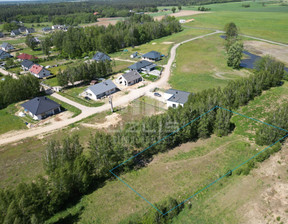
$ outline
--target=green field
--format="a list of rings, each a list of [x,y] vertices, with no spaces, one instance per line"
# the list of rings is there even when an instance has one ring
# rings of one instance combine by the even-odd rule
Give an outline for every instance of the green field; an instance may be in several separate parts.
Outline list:
[[[15,115],[15,114],[17,111],[15,104],[11,104],[13,105],[9,105],[7,108],[0,110],[0,134],[2,134],[14,130],[26,129],[27,128],[23,120]]]
[[[211,13],[197,15],[190,17],[195,19],[195,21],[185,24],[187,26],[209,28],[219,29],[223,30],[225,25],[230,22],[234,22],[240,29],[241,33],[257,37],[281,42],[288,43],[288,6],[282,6],[271,4],[267,4],[264,8],[261,3],[246,2],[244,3],[248,3],[252,6],[249,8],[245,8],[241,7],[242,2],[238,3],[230,3],[222,4],[206,5],[205,7],[211,8]]]
[[[193,92],[198,92],[209,88],[226,86],[229,81],[245,77],[250,73],[244,69],[236,71],[227,66],[226,55],[224,44],[224,40],[217,35],[214,35],[183,44],[177,50],[175,68],[173,66],[172,75],[169,81],[172,87],[176,89]]]

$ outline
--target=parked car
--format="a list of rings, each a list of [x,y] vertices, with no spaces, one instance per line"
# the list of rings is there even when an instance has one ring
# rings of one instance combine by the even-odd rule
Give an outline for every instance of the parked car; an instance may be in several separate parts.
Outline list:
[[[91,100],[89,97],[85,96],[84,98],[87,100]]]
[[[161,94],[157,92],[156,93],[155,91],[154,96],[161,97]]]

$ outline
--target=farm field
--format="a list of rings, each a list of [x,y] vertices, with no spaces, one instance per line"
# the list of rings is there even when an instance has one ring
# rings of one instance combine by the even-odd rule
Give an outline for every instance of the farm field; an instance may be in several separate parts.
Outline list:
[[[121,175],[120,177],[146,198],[153,203],[165,199],[168,195],[180,199],[178,200],[187,198],[195,192],[221,176],[229,169],[244,161],[265,147],[259,147],[254,142],[254,136],[247,137],[247,133],[251,134],[250,128],[253,127],[253,122],[238,115],[234,115],[232,119],[236,126],[234,132],[228,136],[222,138],[214,136],[208,139],[184,144],[168,152],[154,156],[153,160],[147,167]],[[250,199],[256,198],[259,191],[267,188],[268,184],[264,184],[266,180],[262,181],[260,177],[252,182],[249,193],[243,196],[243,193],[248,186],[251,179],[253,179],[254,171],[252,175],[244,176],[233,175],[224,179],[207,190],[195,198],[191,200],[192,205],[191,209],[185,208],[182,214],[175,221],[175,223],[195,223],[209,223],[215,219],[219,224],[227,221],[230,223],[237,223],[246,217],[236,212],[244,212],[245,204]],[[136,213],[142,215],[148,210],[153,208],[121,182],[117,180],[110,180],[102,187],[92,193],[84,197],[76,206],[69,209],[69,212],[75,211],[80,207],[84,207],[83,213],[79,212],[79,223],[88,223],[92,221],[98,223],[118,223],[122,220],[127,220]],[[282,101],[275,100],[280,99],[284,101],[287,93],[288,84],[286,82],[283,86],[273,88],[265,92],[247,105],[239,109],[237,112],[263,120],[268,115],[257,112],[271,110]],[[68,211],[65,211],[53,217],[56,219]],[[287,157],[282,156],[281,162]],[[287,183],[287,179],[284,178],[283,181]],[[254,170],[260,175],[260,171]],[[273,217],[275,213],[268,215]],[[262,163],[258,165],[262,168]],[[272,184],[272,179],[268,181]],[[256,107],[257,111],[252,110]],[[213,202],[213,206],[209,203]]]
[[[288,26],[287,22],[288,18],[288,7],[275,4],[265,4],[264,8],[261,3],[245,2],[251,5],[248,9],[241,6],[243,3],[238,1],[238,3],[234,3],[206,5],[205,7],[211,8],[211,13],[207,14],[202,14],[193,16],[195,21],[185,24],[185,26],[220,29],[223,30],[225,25],[230,22],[234,22],[240,29],[240,33],[251,35],[265,39],[282,42],[284,43],[288,43]]]
[[[234,70],[230,67],[227,66],[226,55],[224,45],[224,41],[218,34],[200,39],[184,44],[177,49],[176,59],[172,71],[172,75],[170,78],[169,82],[173,88],[186,91],[197,92],[210,88],[227,86],[228,81],[239,79],[243,77],[247,77],[250,73],[246,69]]]

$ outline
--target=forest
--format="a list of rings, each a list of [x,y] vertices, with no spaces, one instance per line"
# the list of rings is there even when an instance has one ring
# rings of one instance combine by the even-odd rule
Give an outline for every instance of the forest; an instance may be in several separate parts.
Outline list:
[[[48,142],[43,160],[46,178],[40,177],[32,183],[21,183],[14,189],[0,189],[0,223],[40,223],[66,207],[70,201],[76,200],[91,190],[95,190],[111,177],[107,171],[141,151],[167,135],[166,131],[162,129],[161,125],[171,122],[176,122],[181,127],[217,105],[229,109],[234,110],[246,104],[264,91],[281,84],[284,74],[284,65],[271,57],[263,57],[258,64],[253,75],[247,78],[229,82],[225,88],[209,89],[190,96],[185,106],[174,109],[170,108],[166,113],[145,118],[133,124],[127,124],[118,132],[108,134],[100,131],[95,131],[88,144],[88,149],[83,152],[84,148],[80,143],[78,136],[65,137],[61,142],[53,140]],[[231,112],[217,108],[195,122],[193,126],[188,126],[146,151],[135,158],[128,161],[125,166],[117,167],[117,173],[126,172],[132,169],[138,169],[151,160],[154,154],[164,152],[186,142],[208,138],[214,133],[218,136],[225,136],[234,130],[230,120],[232,116]],[[288,104],[275,109],[267,121],[284,129],[288,128],[287,116]],[[272,144],[281,132],[276,130],[265,129],[260,126],[257,132],[256,140],[259,145]],[[248,174],[250,169],[254,167],[256,162],[261,162],[280,149],[280,143],[251,162],[248,166],[236,174]],[[157,212],[148,211],[149,215],[130,223],[146,223],[148,217],[150,221],[158,223],[168,223],[171,216],[161,218]],[[161,206],[164,210],[177,203],[173,198]],[[171,215],[177,215],[181,210],[175,210]],[[281,113],[281,119],[273,115]]]
[[[201,5],[217,3],[234,2],[241,1],[239,0],[176,0],[178,1],[170,0],[158,0],[156,5],[155,0],[146,0],[142,1],[134,0],[114,0],[110,1],[96,0],[95,1],[79,2],[46,3],[40,2],[21,4],[11,4],[1,5],[0,10],[0,22],[9,22],[15,20],[30,23],[34,23],[49,22],[58,23],[62,22],[67,25],[76,25],[83,23],[94,22],[99,17],[127,17],[131,15],[130,10],[137,12],[158,12],[157,6],[167,6],[190,5]],[[93,13],[97,12],[99,13],[96,17]]]
[[[87,56],[91,51],[101,51],[107,53],[112,53],[129,46],[133,46],[145,43],[155,39],[170,35],[173,33],[180,32],[182,29],[178,20],[174,17],[167,16],[162,21],[155,21],[150,15],[140,15],[136,14],[128,18],[124,22],[119,22],[114,26],[110,25],[107,27],[101,26],[97,26],[82,28],[71,28],[66,32],[62,31],[56,32],[51,35],[51,44],[56,47],[56,49],[60,51],[60,56],[67,58],[79,58]]]

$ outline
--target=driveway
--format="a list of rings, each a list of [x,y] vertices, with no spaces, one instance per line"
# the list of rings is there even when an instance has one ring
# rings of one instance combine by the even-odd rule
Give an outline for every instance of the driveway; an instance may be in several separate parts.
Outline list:
[[[109,103],[99,107],[88,107],[81,105],[62,96],[56,93],[55,92],[52,96],[62,101],[72,105],[80,109],[82,113],[75,117],[70,119],[65,120],[49,125],[43,127],[35,128],[27,130],[14,132],[16,134],[10,133],[0,135],[0,145],[6,144],[19,141],[24,139],[30,137],[38,136],[45,133],[50,133],[54,131],[65,127],[73,123],[77,122],[94,114],[106,111],[110,109]],[[169,86],[168,82],[171,72],[171,67],[175,59],[176,55],[176,49],[182,44],[195,40],[219,33],[222,31],[215,31],[215,32],[193,38],[184,41],[180,43],[176,44],[171,48],[170,55],[167,65],[165,65],[160,79],[155,82],[150,84],[146,86],[132,91],[128,94],[121,97],[116,100],[118,101],[113,101],[114,107],[122,107],[128,105],[132,101],[144,95],[154,88],[166,87]]]

